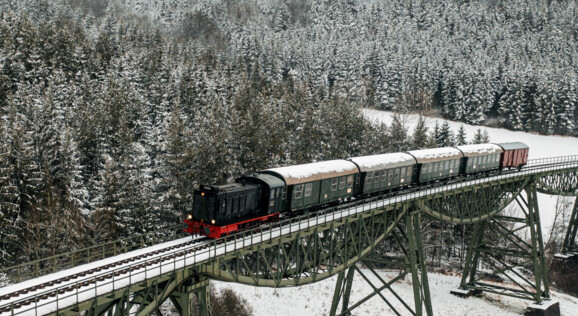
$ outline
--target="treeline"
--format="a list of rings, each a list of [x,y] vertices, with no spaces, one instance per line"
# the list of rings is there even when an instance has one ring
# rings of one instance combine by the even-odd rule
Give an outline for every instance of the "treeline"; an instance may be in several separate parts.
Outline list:
[[[301,82],[310,81],[315,89],[329,96],[338,95],[355,104],[398,111],[431,111],[453,120],[549,134],[577,134],[578,24],[577,3],[571,0],[551,1],[529,0],[434,1],[306,0],[171,1],[153,0],[125,1],[119,6],[127,16],[145,17],[155,25],[166,26],[176,36],[227,54],[246,69],[258,62],[268,80],[283,81],[291,77]]]

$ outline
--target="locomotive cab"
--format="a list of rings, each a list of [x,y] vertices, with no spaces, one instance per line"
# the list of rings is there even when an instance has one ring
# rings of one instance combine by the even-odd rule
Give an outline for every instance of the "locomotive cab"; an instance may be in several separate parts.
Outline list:
[[[253,216],[258,212],[259,202],[261,195],[260,185],[249,183],[236,183],[217,186],[203,185],[194,192],[193,212],[189,215],[185,221],[187,225],[184,230],[189,233],[205,235],[213,238],[217,238],[237,230],[237,223]]]

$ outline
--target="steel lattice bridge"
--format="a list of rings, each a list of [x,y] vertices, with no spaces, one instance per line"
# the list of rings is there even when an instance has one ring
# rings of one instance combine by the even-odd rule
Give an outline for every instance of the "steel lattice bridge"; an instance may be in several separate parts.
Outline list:
[[[473,225],[461,283],[455,285],[463,292],[488,292],[512,296],[539,304],[549,300],[550,294],[539,215],[537,193],[570,196],[578,196],[578,156],[531,160],[523,170],[476,178],[470,177],[414,188],[386,195],[345,203],[314,213],[281,221],[219,240],[182,238],[67,269],[63,264],[35,263],[22,265],[7,272],[21,282],[0,289],[0,315],[148,315],[154,313],[160,316],[159,306],[169,298],[182,315],[209,315],[209,278],[256,286],[273,287],[300,286],[338,275],[330,315],[349,315],[351,311],[373,296],[380,296],[396,314],[432,315],[435,308],[431,300],[420,230],[420,217],[429,216],[440,221]],[[355,304],[349,302],[354,273],[359,273],[373,289],[373,293]],[[569,255],[575,253],[578,222],[578,203],[575,203],[565,238],[563,252]],[[484,281],[478,268],[480,261],[512,279],[507,287]],[[407,302],[395,292],[392,285],[410,274],[414,297]],[[371,268],[375,262],[400,267],[400,274],[387,282]],[[505,257],[527,263],[533,268],[533,278],[517,272]],[[398,253],[385,255],[375,249],[386,238],[394,241]],[[499,236],[515,247],[502,248],[484,241],[492,236]],[[396,310],[384,296],[382,291],[390,291],[403,305],[403,310]],[[512,203],[519,205],[522,211],[519,216],[505,216],[503,210]],[[53,274],[27,280],[25,276],[44,270],[55,270]],[[380,284],[373,284],[366,275],[367,271],[375,275]],[[78,254],[64,261],[73,266]],[[362,262],[369,270],[356,268]],[[530,239],[520,239],[520,232]],[[55,263],[63,258],[54,257]]]

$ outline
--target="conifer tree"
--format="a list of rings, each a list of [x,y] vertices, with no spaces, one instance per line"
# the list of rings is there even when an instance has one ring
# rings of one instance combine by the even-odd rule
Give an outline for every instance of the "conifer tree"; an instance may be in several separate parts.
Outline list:
[[[412,149],[422,149],[427,148],[428,139],[427,132],[428,128],[425,124],[425,117],[421,115],[420,115],[412,136]]]

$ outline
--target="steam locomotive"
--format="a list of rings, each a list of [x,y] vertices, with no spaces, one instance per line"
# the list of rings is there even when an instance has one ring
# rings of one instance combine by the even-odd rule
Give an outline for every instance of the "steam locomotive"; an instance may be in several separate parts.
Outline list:
[[[404,187],[423,184],[451,178],[481,173],[491,173],[513,168],[521,168],[527,164],[529,147],[521,142],[495,144],[479,144],[409,151],[401,153],[391,153],[319,162],[268,169],[236,179],[235,183],[220,185],[202,185],[194,192],[193,209],[184,221],[185,225],[184,231],[190,234],[219,238],[255,226],[297,213],[353,198],[361,198],[400,189]]]

